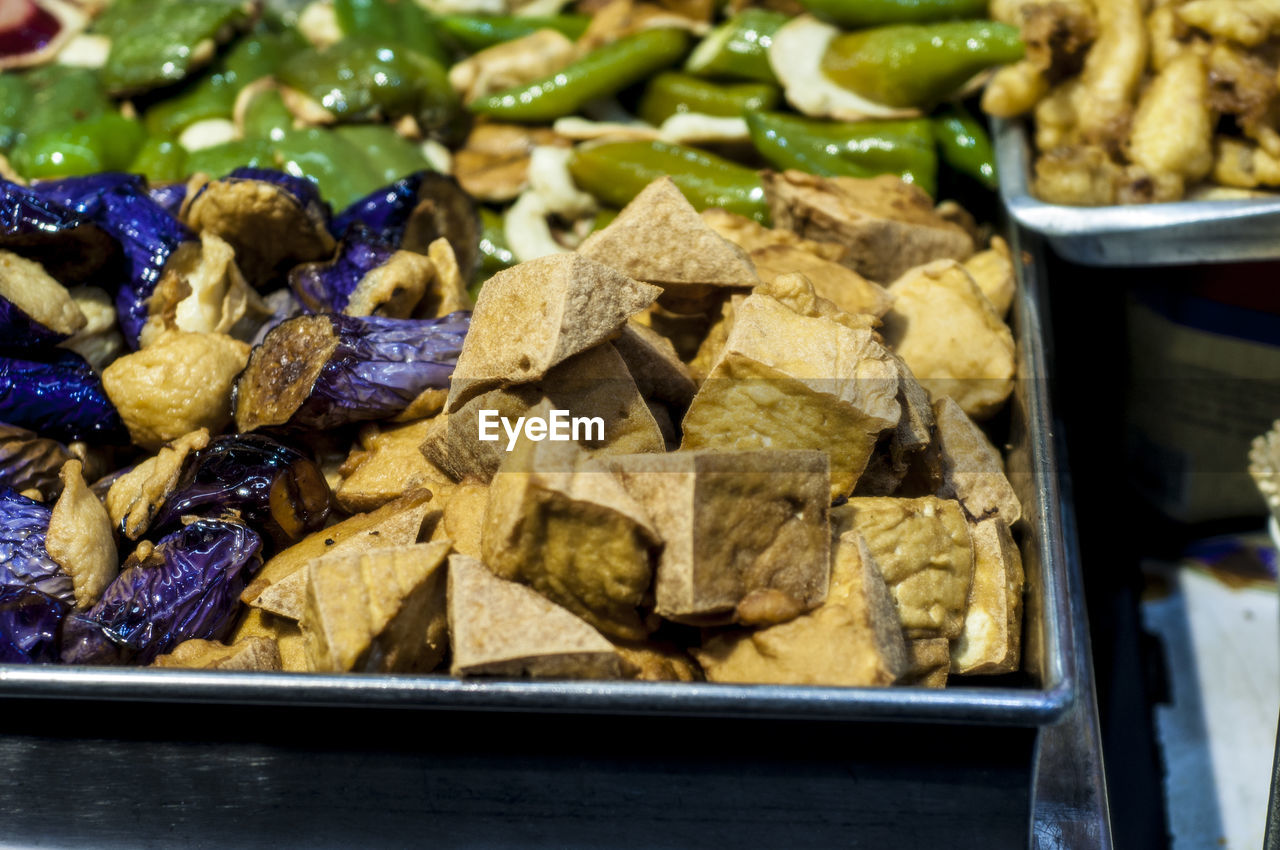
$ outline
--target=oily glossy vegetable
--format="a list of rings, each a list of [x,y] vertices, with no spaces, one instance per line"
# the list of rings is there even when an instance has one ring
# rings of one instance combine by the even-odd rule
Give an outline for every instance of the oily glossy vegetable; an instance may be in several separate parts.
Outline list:
[[[0,251],[0,340],[12,348],[36,348],[57,345],[85,327],[88,322],[65,287],[52,278],[38,263],[10,252]]]
[[[42,437],[32,431],[0,422],[0,487],[6,487],[18,492],[36,488],[47,499],[56,498],[63,488],[59,473],[64,463],[72,457],[66,447],[57,441]]]
[[[103,113],[116,108],[103,88],[97,73],[90,69],[53,64],[34,69],[24,74],[23,79],[31,86],[32,96],[29,104],[20,118],[23,137],[64,129],[77,122],[93,120]]]
[[[123,250],[125,269],[116,297],[116,309],[121,330],[127,343],[135,349],[138,344],[138,335],[148,316],[148,302],[169,258],[181,243],[196,239],[191,231],[150,197],[141,178],[122,174],[100,174],[39,184],[37,190],[40,194],[86,216],[117,241]]]
[[[497,272],[515,265],[517,261],[506,239],[504,221],[501,215],[487,208],[481,208],[482,231],[479,246],[479,251],[481,259],[478,279],[482,281],[487,279]],[[472,292],[473,297],[477,294],[478,289]]]
[[[249,22],[245,4],[232,0],[157,0],[144,4],[130,4],[128,19],[117,22],[106,63],[101,72],[104,85],[113,93],[122,94],[135,93],[175,82],[214,58],[217,45]]]
[[[994,150],[989,136],[983,124],[958,105],[944,110],[931,120],[939,151],[944,162],[953,169],[976,180],[989,189],[998,189],[998,182]]]
[[[39,262],[55,279],[85,280],[106,267],[112,267],[119,258],[119,246],[107,233],[87,216],[42,196],[30,188],[0,179],[0,249],[9,250]]]
[[[345,37],[358,38],[390,44],[401,44],[417,51],[446,66],[450,57],[439,36],[436,23],[429,18],[425,10],[415,2],[398,2],[386,0],[334,0],[333,7],[337,24]]]
[[[184,516],[216,517],[228,511],[236,511],[248,525],[271,541],[275,551],[322,527],[330,509],[330,490],[321,471],[310,458],[293,448],[263,434],[244,434],[219,437],[187,459],[177,483],[152,522],[152,529],[176,527]]]
[[[993,21],[962,21],[927,25],[906,24],[882,27],[843,34],[833,39],[822,59],[822,72],[837,84],[873,102],[891,107],[927,107],[954,93],[978,73],[995,66],[1016,61],[1023,56],[1024,48],[1017,28]]]
[[[14,74],[0,74],[0,151],[8,151],[18,139],[22,123],[29,108],[33,93],[32,89],[25,76]]]
[[[460,311],[438,319],[413,320],[326,314],[293,318],[274,328],[251,354],[249,364],[236,383],[234,394],[235,419],[238,429],[245,432],[268,426],[324,430],[348,423],[393,417],[406,409],[426,391],[447,389],[469,324],[470,313]]]
[[[495,45],[521,38],[541,29],[554,29],[574,41],[585,32],[590,19],[587,15],[567,14],[548,16],[478,15],[457,15],[441,15],[436,22],[449,36],[468,52],[476,52]]]
[[[704,77],[751,80],[762,82],[777,83],[769,64],[768,56],[773,34],[791,18],[787,15],[776,11],[758,8],[748,8],[717,27],[694,48],[685,65],[685,71]]]
[[[661,142],[636,141],[607,143],[575,150],[570,166],[570,171],[577,185],[611,207],[622,208],[654,180],[669,175],[687,199],[698,209],[719,207],[763,222],[769,215],[762,184],[756,171],[695,148]]]
[[[132,173],[143,175],[153,184],[173,184],[183,180],[187,173],[187,152],[178,142],[162,139],[148,138],[140,146],[126,170]],[[162,205],[176,215],[178,209]],[[155,198],[154,186],[148,191]]]
[[[148,195],[160,206],[176,218],[187,193],[187,183],[173,182],[153,185],[148,188]]]
[[[16,351],[12,349],[0,349],[0,421],[36,431],[42,435],[61,440],[83,440],[121,444],[128,443],[127,431],[115,407],[105,393],[100,377],[82,357],[67,349],[55,348],[41,351]]]
[[[726,117],[740,117],[744,112],[774,109],[780,95],[776,86],[764,83],[715,83],[687,74],[676,72],[665,72],[654,77],[647,86],[638,109],[638,116],[657,127],[670,116],[683,113],[693,113]]]
[[[90,610],[70,616],[64,625],[61,659],[64,663],[87,664],[150,663],[157,655],[169,652],[179,643],[193,638],[219,640],[229,633],[239,608],[239,596],[261,565],[260,536],[242,522],[201,518],[162,538],[142,560],[132,555],[122,572],[106,589],[97,603]]]
[[[7,0],[0,8],[4,14],[0,21],[0,69],[22,67],[47,59],[49,54],[55,50],[59,41],[65,40],[67,34],[64,20],[35,0]],[[68,14],[68,10],[59,9],[63,15]]]
[[[49,555],[44,546],[51,515],[51,508],[20,494],[11,488],[0,487],[0,587],[26,587],[67,603],[75,602],[72,579]]]
[[[795,169],[822,176],[868,177],[887,173],[896,174],[919,186],[932,196],[936,190],[937,160],[933,131],[927,119],[850,122],[828,122],[779,113],[753,113],[746,116],[753,144],[763,158],[778,170]]]
[[[71,607],[68,603],[27,587],[18,585],[0,585],[0,664],[55,663],[58,659],[58,641],[62,621]]]
[[[310,313],[340,313],[344,311],[357,288],[364,277],[387,262],[396,251],[394,247],[361,226],[350,230],[339,247],[337,256],[329,262],[300,264],[289,273],[290,286],[298,300]]]
[[[421,170],[376,190],[351,204],[333,219],[331,230],[335,237],[344,238],[353,226],[361,226],[392,246],[425,253],[431,242],[442,236],[449,241],[464,277],[471,275],[478,265],[480,223],[476,204],[452,176]]]
[[[12,166],[29,179],[45,179],[127,169],[131,165],[145,138],[145,132],[139,122],[114,111],[106,111],[94,118],[37,134],[28,134],[11,153]]]
[[[989,0],[800,0],[802,5],[817,16],[849,29],[853,29],[901,23],[921,23],[950,20],[980,18],[987,14]]]
[[[572,114],[590,101],[613,94],[678,61],[687,49],[689,36],[681,29],[651,29],[626,36],[596,49],[564,68],[542,79],[481,98],[468,105],[472,111],[498,120],[522,122],[546,122]]]

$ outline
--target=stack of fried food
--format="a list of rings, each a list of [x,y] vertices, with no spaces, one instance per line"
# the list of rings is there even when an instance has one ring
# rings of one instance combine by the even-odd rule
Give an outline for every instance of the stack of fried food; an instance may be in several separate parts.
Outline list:
[[[1024,59],[995,73],[981,101],[988,114],[1008,118],[1034,113],[1037,158],[1033,191],[1042,200],[1060,204],[1095,205],[1248,197],[1258,189],[1280,186],[1280,89],[1277,85],[1280,5],[1270,0],[992,0],[992,16],[1021,27],[1028,50]]]
[[[936,207],[924,193],[894,177],[859,180],[784,172],[765,175],[774,229],[719,210],[697,213],[667,177],[653,183],[579,250],[527,262],[495,275],[481,290],[443,412],[411,423],[368,426],[335,478],[336,503],[352,515],[277,553],[241,597],[249,606],[229,645],[190,641],[156,663],[330,671],[430,671],[445,663],[458,676],[625,678],[861,686],[912,684],[942,687],[950,675],[1011,673],[1020,667],[1023,573],[1016,539],[1023,513],[997,450],[978,423],[1000,411],[1013,389],[1016,346],[1004,319],[1015,293],[1013,263],[999,237],[986,247],[962,210]],[[541,439],[530,429],[482,440],[484,417],[548,421],[554,409],[603,424],[568,441]]]

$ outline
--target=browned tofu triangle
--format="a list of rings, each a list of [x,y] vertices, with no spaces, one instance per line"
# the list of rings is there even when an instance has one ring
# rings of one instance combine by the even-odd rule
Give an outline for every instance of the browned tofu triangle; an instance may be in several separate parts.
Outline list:
[[[526,587],[496,577],[477,559],[454,553],[449,559],[448,582],[448,617],[452,648],[452,673],[459,676],[474,675],[562,678],[613,678],[620,675],[619,657],[611,644],[585,622]]]
[[[282,669],[281,653],[275,640],[267,637],[251,636],[242,638],[229,646],[218,642],[198,639],[187,640],[177,645],[171,653],[160,655],[152,662],[152,666],[178,668],[201,669],[277,671]]]
[[[963,631],[952,646],[951,671],[962,674],[994,674],[1014,672],[1019,669],[1021,656],[1021,629],[1024,576],[1020,553],[1006,524],[998,517],[971,525],[970,530],[974,548],[974,574]]]
[[[576,254],[559,254],[526,262],[493,275],[481,290],[452,380],[447,410],[453,412],[470,398],[489,389],[534,381],[568,358],[593,347],[615,335],[628,318],[654,302],[661,290],[630,278],[606,266]]]
[[[1000,453],[981,430],[952,398],[944,396],[935,401],[933,407],[937,429],[937,436],[930,460],[936,463],[941,482],[938,495],[959,500],[971,520],[980,521],[996,515],[1012,528],[1022,516],[1021,504],[1006,475]]]
[[[341,553],[324,556],[308,565],[306,609],[301,624],[309,663],[317,671],[362,671],[366,672],[429,671],[440,663],[446,650],[444,562],[450,548],[448,540],[348,554]]]
[[[716,287],[750,287],[759,281],[754,266],[743,250],[720,235],[706,223],[668,176],[652,182],[626,206],[612,223],[586,240],[578,251],[583,255],[607,264],[634,278],[664,286],[696,285]]]

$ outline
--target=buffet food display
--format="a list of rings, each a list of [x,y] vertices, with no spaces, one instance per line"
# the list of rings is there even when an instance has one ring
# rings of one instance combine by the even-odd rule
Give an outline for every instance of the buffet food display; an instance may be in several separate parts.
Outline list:
[[[746,683],[942,687],[955,677],[1012,675],[1022,668],[1024,515],[999,449],[1018,363],[1007,315],[1018,286],[1010,248],[964,208],[985,206],[996,173],[983,128],[960,103],[991,68],[1023,57],[1017,28],[981,19],[986,3],[810,4],[810,13],[696,3],[591,2],[486,15],[388,0],[333,0],[280,11],[244,3],[119,0],[106,6],[28,1],[0,82],[0,145],[7,155],[0,206],[0,418],[0,658],[3,662],[553,678],[621,678]]]

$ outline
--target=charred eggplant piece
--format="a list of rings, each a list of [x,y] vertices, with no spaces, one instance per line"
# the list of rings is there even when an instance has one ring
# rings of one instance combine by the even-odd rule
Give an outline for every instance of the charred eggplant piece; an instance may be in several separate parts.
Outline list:
[[[270,538],[276,550],[282,549],[323,525],[330,508],[330,489],[319,467],[306,455],[266,435],[247,434],[220,437],[188,459],[174,489],[153,521],[153,529],[176,525],[183,516],[212,516],[234,509],[254,529]]]
[[[44,438],[29,430],[0,422],[0,487],[7,487],[18,492],[35,489],[47,500],[55,499],[61,491],[62,485],[59,473],[64,463],[73,457],[65,446],[55,440]]]
[[[239,168],[224,178],[208,182],[185,204],[184,219],[194,230],[213,232],[233,246],[240,270],[253,285],[260,288],[298,263],[318,260],[332,255],[335,243],[328,230],[330,211],[311,181],[268,169]]]
[[[170,183],[150,186],[147,191],[149,196],[162,208],[176,218],[180,213],[181,207],[187,196],[187,185],[183,183]]]
[[[124,445],[128,440],[127,431],[114,405],[107,396],[99,376],[81,356],[69,350],[55,348],[31,352],[0,349],[0,420],[63,441],[83,440]]]
[[[52,511],[50,507],[28,498],[9,488],[0,488],[0,587],[25,587],[69,604],[75,603],[72,579],[49,555],[45,548],[45,541]]]
[[[425,255],[410,251],[399,251],[360,225],[348,231],[334,260],[323,263],[309,263],[295,267],[289,274],[290,287],[305,309],[317,313],[332,312],[360,316],[375,315],[408,318],[425,295],[435,272],[432,262]]]
[[[421,171],[407,176],[353,203],[333,220],[331,231],[339,239],[346,238],[353,227],[361,225],[393,246],[425,254],[430,243],[440,237],[446,238],[453,249],[464,278],[468,280],[477,268],[480,259],[479,246],[481,228],[477,204],[452,177],[435,172]]]
[[[26,587],[14,586],[0,586],[0,663],[12,664],[25,663],[50,663],[58,661],[58,637],[60,626],[70,607],[67,603]]]
[[[325,314],[293,318],[276,327],[251,354],[248,365],[237,381],[233,396],[237,428],[244,432],[266,427],[327,429],[354,422],[389,418],[401,413],[427,392],[446,390],[469,325],[470,312],[456,312],[439,319],[412,320]]]
[[[40,263],[54,278],[63,281],[79,281],[89,279],[102,270],[114,267],[119,257],[119,246],[108,234],[88,217],[40,195],[30,188],[0,179],[0,249],[9,250]]]
[[[242,522],[200,518],[167,536],[139,557],[137,552],[126,562],[124,571],[108,586],[100,600],[88,611],[70,616],[64,624],[61,659],[64,663],[83,664],[149,663],[158,655],[169,652],[180,642],[193,638],[217,640],[228,635],[240,606],[239,598],[253,574],[261,567],[260,537]]]
[[[125,268],[124,277],[116,296],[117,317],[125,340],[133,348],[138,348],[138,335],[148,316],[148,302],[170,256],[183,242],[195,240],[194,234],[149,196],[142,178],[132,175],[108,173],[41,183],[37,188],[41,195],[87,217],[117,241],[124,252]]]
[[[87,320],[66,288],[47,273],[39,263],[8,251],[0,251],[0,338],[17,347],[35,347],[57,345],[85,327]]]

